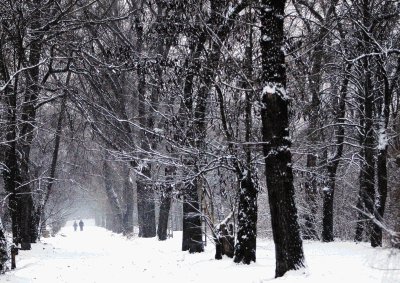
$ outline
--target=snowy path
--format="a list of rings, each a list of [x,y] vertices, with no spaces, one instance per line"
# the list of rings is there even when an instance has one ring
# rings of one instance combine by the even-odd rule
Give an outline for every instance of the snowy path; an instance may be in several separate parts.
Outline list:
[[[373,249],[363,244],[357,245],[353,243],[306,243],[305,247],[308,269],[291,273],[282,278],[273,280],[274,266],[273,243],[269,241],[260,242],[257,252],[257,263],[249,266],[234,264],[229,258],[218,262],[213,259],[214,248],[209,244],[205,253],[192,255],[180,251],[180,234],[176,232],[175,237],[164,242],[160,242],[155,239],[142,239],[136,238],[129,240],[100,228],[92,226],[87,222],[83,232],[74,232],[70,222],[57,237],[46,239],[41,243],[34,245],[32,251],[21,251],[17,259],[17,269],[0,277],[0,282],[12,282],[19,283],[26,282],[53,283],[66,282],[70,283],[133,282],[200,282],[204,283],[225,282],[295,282],[354,283],[358,282],[369,283],[400,283],[400,252],[387,249]]]

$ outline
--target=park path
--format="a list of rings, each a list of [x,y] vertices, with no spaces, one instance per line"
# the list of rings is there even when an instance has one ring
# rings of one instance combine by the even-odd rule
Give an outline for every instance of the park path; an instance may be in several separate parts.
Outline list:
[[[191,254],[180,251],[181,243],[181,232],[174,232],[174,237],[165,241],[159,241],[155,238],[146,239],[135,237],[128,239],[99,227],[94,226],[93,220],[85,220],[84,231],[74,231],[71,220],[56,237],[44,238],[40,243],[34,244],[31,251],[21,251],[17,258],[17,269],[0,276],[0,282],[23,283],[29,282],[48,283],[121,283],[130,282],[151,283],[155,282],[166,283],[212,283],[216,282],[243,283],[261,282],[298,283],[352,283],[356,282],[371,283],[400,283],[400,271],[397,266],[400,261],[400,251],[386,248],[373,249],[366,243],[356,244],[352,242],[336,242],[332,243],[304,242],[305,253],[308,268],[288,273],[282,278],[274,279],[275,260],[273,243],[269,240],[259,240],[257,247],[257,263],[249,265],[235,264],[228,258],[218,261],[214,260],[214,248],[212,244],[207,245],[205,253]]]
[[[71,220],[56,237],[44,238],[41,243],[34,244],[31,251],[21,251],[17,258],[17,269],[8,273],[4,277],[0,275],[0,282],[23,283],[27,282],[52,283],[89,283],[93,282],[97,283],[150,282],[192,282],[213,283],[215,278],[222,278],[219,268],[228,269],[238,267],[229,260],[213,261],[213,248],[209,247],[205,253],[193,255],[180,251],[181,239],[179,231],[174,233],[174,238],[161,242],[153,238],[148,239],[136,238],[128,239],[99,227],[94,226],[93,220],[85,220],[84,231],[74,231]],[[249,275],[255,266],[246,271],[248,275],[244,282],[253,276]],[[236,277],[237,281],[241,277],[240,273]]]

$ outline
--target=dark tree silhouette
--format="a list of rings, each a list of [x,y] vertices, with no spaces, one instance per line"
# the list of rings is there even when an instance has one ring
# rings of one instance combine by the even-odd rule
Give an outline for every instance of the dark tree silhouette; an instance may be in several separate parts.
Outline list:
[[[286,93],[286,70],[283,49],[283,25],[285,1],[262,0],[261,10],[261,31],[262,79],[263,86],[262,95],[262,109],[261,113],[262,121],[262,129],[266,167],[267,187],[268,191],[272,226],[276,255],[276,277],[280,277],[289,270],[298,269],[304,266],[304,258],[299,226],[297,222],[297,212],[294,200],[294,193],[288,121],[289,117],[288,108],[289,99]]]

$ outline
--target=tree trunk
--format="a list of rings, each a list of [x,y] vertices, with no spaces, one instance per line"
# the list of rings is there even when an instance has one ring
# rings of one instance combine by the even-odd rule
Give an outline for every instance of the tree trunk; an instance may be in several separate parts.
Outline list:
[[[184,108],[190,114],[185,118],[194,118],[193,125],[189,130],[187,137],[187,145],[194,147],[201,154],[198,156],[191,156],[186,159],[186,165],[192,169],[202,157],[202,150],[204,152],[206,131],[206,119],[207,99],[213,84],[220,59],[222,45],[228,36],[235,19],[243,9],[247,6],[249,1],[243,1],[232,10],[228,19],[222,16],[225,12],[225,1],[210,1],[211,14],[210,21],[207,23],[214,33],[211,37],[205,30],[201,30],[191,44],[192,58],[191,62],[187,62],[189,72],[185,79],[184,92]],[[186,184],[185,201],[183,207],[184,216],[183,229],[183,237],[182,249],[197,252],[205,250],[201,238],[201,214],[199,210],[200,206],[198,192],[199,181],[198,177],[190,184]],[[211,44],[211,49],[204,65],[203,71],[199,77],[201,78],[201,86],[199,89],[194,113],[192,116],[193,104],[192,90],[194,74],[199,74],[201,54],[204,49],[204,44],[209,39]],[[191,235],[195,235],[196,239],[191,239]],[[189,232],[184,230],[189,228]],[[198,241],[197,246],[194,241]]]
[[[106,154],[103,163],[103,167],[104,181],[106,193],[110,205],[111,211],[111,217],[109,217],[112,222],[111,230],[117,233],[123,232],[123,215],[121,207],[119,202],[118,197],[113,187],[111,168],[109,164],[107,158],[108,154]]]
[[[156,236],[155,209],[155,199],[153,190],[149,182],[151,175],[151,165],[146,161],[142,161],[143,163],[140,169],[141,174],[137,178],[137,193],[139,228],[139,236],[147,238]],[[150,149],[150,140],[144,129],[146,128],[148,121],[146,117],[151,114],[146,113],[146,88],[145,63],[140,56],[142,56],[143,36],[143,24],[140,18],[143,15],[137,15],[135,24],[137,35],[137,50],[139,58],[138,57],[139,62],[137,70],[138,82],[138,107],[140,134],[141,147],[144,153],[140,156],[143,160],[145,155]]]
[[[346,100],[352,64],[346,64],[344,71],[345,75],[340,89],[340,95],[338,103],[339,109],[337,112],[336,121],[339,126],[336,132],[335,139],[336,139],[335,150],[334,154],[329,154],[330,157],[327,161],[328,182],[326,187],[323,192],[323,221],[322,242],[330,242],[334,240],[333,225],[334,221],[333,220],[334,196],[337,170],[343,153],[343,151],[345,132],[344,122],[346,111]]]
[[[185,189],[185,193],[183,205],[183,226],[182,251],[188,251],[191,253],[203,252],[204,248],[202,236],[202,223],[201,218],[200,203],[198,198],[197,181],[195,184],[191,183],[187,184]]]
[[[66,108],[67,92],[65,91],[62,98],[58,120],[55,135],[54,147],[53,151],[51,164],[49,177],[48,178],[48,183],[44,195],[40,194],[40,198],[38,206],[36,211],[34,215],[34,221],[36,222],[34,226],[38,227],[37,231],[39,236],[42,231],[46,228],[46,223],[45,212],[46,206],[51,194],[56,175],[57,162],[58,162],[59,149],[61,140],[62,129],[64,113]],[[70,71],[67,76],[66,85],[68,88],[71,75]]]
[[[377,221],[382,222],[384,215],[388,190],[388,172],[387,168],[388,148],[388,142],[387,131],[390,115],[390,106],[392,99],[394,82],[390,86],[388,75],[383,62],[379,61],[379,74],[382,79],[384,85],[383,92],[380,93],[380,99],[376,99],[377,107],[379,114],[378,140],[379,140],[378,148],[377,171],[377,194],[375,200],[375,204],[374,215]],[[382,230],[381,226],[374,222],[371,240],[371,246],[374,247],[382,246]],[[400,72],[400,58],[398,61],[396,72],[397,76]]]
[[[166,179],[167,183],[166,186],[164,186],[161,197],[161,203],[159,211],[158,226],[157,233],[158,239],[162,241],[167,239],[168,225],[169,214],[170,214],[171,203],[172,185],[167,182],[171,181],[172,181],[173,175],[176,169],[174,166],[168,166],[165,170]]]
[[[257,227],[257,199],[258,191],[253,179],[252,173],[248,170],[240,181],[239,195],[238,220],[237,242],[235,248],[235,253],[234,262],[238,263],[241,262],[247,264],[249,264],[256,261],[256,249]]]
[[[169,214],[171,205],[171,195],[172,187],[167,187],[161,198],[161,203],[159,212],[159,216],[157,234],[159,240],[162,241],[167,239],[168,225]]]
[[[334,223],[333,219],[334,197],[336,178],[336,174],[337,168],[334,164],[330,164],[327,169],[328,173],[328,181],[326,186],[323,191],[323,219],[322,242],[330,242],[334,241],[334,234],[333,229]]]
[[[251,147],[245,147],[246,158],[245,162],[247,170],[241,170],[240,165],[236,163],[236,173],[240,182],[239,190],[238,211],[237,241],[235,246],[234,255],[234,262],[249,264],[256,261],[257,216],[258,217],[257,205],[258,185],[255,181],[256,174],[253,170]],[[253,27],[250,25],[248,44],[246,48],[245,70],[246,80],[244,84],[245,88],[250,89],[253,87],[250,83],[253,79]],[[245,93],[245,141],[250,143],[252,132],[252,101],[254,98],[254,91]],[[226,120],[224,111],[221,108],[221,114],[226,134],[228,138],[228,142],[231,142],[231,139],[228,128],[224,121]],[[248,14],[249,22],[254,22],[252,12],[252,8],[250,5]],[[220,99],[222,104],[222,96]]]
[[[11,218],[12,225],[13,243],[18,245],[20,242],[20,232],[18,220],[18,208],[19,202],[18,197],[16,193],[17,188],[21,183],[21,178],[18,164],[16,148],[16,139],[17,135],[16,130],[16,94],[11,90],[8,92],[6,87],[5,94],[6,92],[7,109],[6,145],[5,152],[4,163],[7,169],[3,172],[4,184],[5,191],[11,194],[9,198],[9,207]]]
[[[202,236],[201,217],[199,199],[196,180],[186,183],[183,192],[183,203],[182,210],[183,214],[182,223],[182,251],[188,251],[191,253],[204,251]],[[194,139],[194,131],[193,126],[189,126],[190,121],[193,117],[193,86],[194,76],[200,71],[200,56],[204,48],[206,37],[203,33],[200,37],[192,40],[190,48],[191,52],[191,58],[186,61],[185,64],[188,70],[184,83],[184,98],[180,106],[179,112],[181,120],[178,123],[182,129],[187,129],[186,138],[182,142],[182,137],[176,137],[180,139],[183,146],[195,146]],[[186,156],[183,162],[187,168],[194,168],[194,157]]]
[[[39,8],[42,4],[40,0],[36,0],[30,3],[33,10],[32,15],[32,21],[30,27],[33,32],[31,35],[32,40],[29,46],[29,57],[26,64],[31,67],[26,73],[26,87],[24,95],[24,102],[22,106],[22,113],[21,118],[22,122],[20,135],[21,139],[20,150],[21,154],[20,167],[21,176],[23,185],[18,190],[20,202],[20,206],[21,245],[21,249],[26,250],[31,249],[31,242],[35,242],[37,233],[32,234],[32,231],[39,231],[33,218],[34,214],[34,210],[29,163],[30,161],[30,152],[36,126],[36,106],[40,91],[39,82],[40,64],[40,59],[42,51],[43,39],[43,35],[34,33],[40,26],[40,21],[43,11]]]
[[[139,229],[139,236],[145,238],[156,237],[155,209],[155,201],[153,188],[149,184],[149,180],[145,180],[145,176],[149,178],[150,176],[150,168],[144,167],[141,172],[144,176],[138,176],[137,179],[137,205],[138,209]]]
[[[393,211],[395,221],[394,224],[394,231],[398,233],[396,235],[392,235],[391,239],[391,243],[392,247],[400,249],[400,186],[398,183],[393,189],[391,196],[392,209]],[[396,161],[397,165],[399,171],[400,168],[400,153],[396,156]],[[400,122],[399,125],[400,127]]]
[[[317,213],[317,205],[316,201],[317,189],[317,164],[318,146],[317,144],[320,139],[319,129],[320,123],[320,92],[323,50],[323,32],[317,40],[318,43],[315,48],[313,55],[313,63],[309,79],[310,91],[312,96],[309,119],[309,125],[307,138],[310,146],[306,164],[307,168],[307,173],[305,185],[306,201],[310,208],[304,216],[305,220],[305,226],[306,230],[302,237],[305,239],[317,240],[319,238],[316,229],[316,222],[315,218]]]
[[[8,247],[5,235],[5,231],[3,226],[1,218],[0,219],[0,274],[1,274],[6,271],[7,266],[6,265],[7,261],[9,260],[8,251]]]
[[[4,159],[4,163],[7,169],[3,173],[4,185],[5,191],[10,194],[9,201],[9,208],[11,217],[13,242],[16,245],[20,243],[21,239],[19,221],[18,214],[19,216],[19,198],[17,194],[17,188],[22,183],[20,169],[18,164],[17,149],[17,92],[19,77],[18,73],[15,78],[14,89],[9,84],[4,90],[5,102],[7,106],[6,121],[6,125],[5,138],[6,136]],[[9,81],[10,79],[6,64],[4,60],[3,50],[1,49],[0,63],[2,79],[5,81]],[[20,68],[20,62],[16,65]]]
[[[130,181],[130,176],[129,169],[128,165],[124,164],[123,167],[123,179],[124,177],[123,186],[123,192],[125,207],[126,208],[124,213],[123,220],[124,232],[125,234],[129,234],[133,233],[133,206],[134,202],[133,193],[133,187]]]
[[[356,242],[362,238],[362,230],[366,230],[366,232],[371,233],[372,223],[368,218],[374,214],[375,188],[375,159],[374,161],[375,153],[375,144],[373,124],[374,112],[374,96],[372,90],[372,80],[371,82],[372,73],[370,69],[370,65],[369,58],[366,58],[363,63],[363,67],[365,76],[364,80],[363,103],[364,113],[361,113],[363,122],[362,137],[361,136],[363,158],[361,167],[360,180],[360,199],[359,197],[360,204],[359,219],[356,230]],[[363,225],[366,229],[362,229]]]
[[[377,194],[378,194],[376,203],[374,211],[375,211],[374,215],[377,221],[382,222],[385,209],[387,194],[387,149],[386,148],[379,150],[377,164],[377,171],[378,185]],[[374,223],[372,231],[371,240],[371,246],[374,247],[382,246],[382,228],[378,224]]]
[[[312,240],[319,240],[318,234],[316,230],[316,217],[318,209],[318,205],[316,199],[318,189],[317,188],[317,177],[315,172],[317,163],[317,157],[315,153],[307,153],[307,173],[305,185],[305,196],[306,202],[310,209],[304,214],[305,225],[304,223],[305,229],[303,232],[303,239]]]
[[[288,271],[304,267],[304,257],[300,230],[297,220],[297,211],[294,199],[294,193],[289,132],[288,98],[286,94],[286,76],[285,61],[283,49],[283,24],[285,1],[262,0],[261,12],[261,32],[262,80],[264,87],[262,93],[262,109],[261,113],[262,125],[263,146],[266,165],[265,173],[267,178],[267,182],[272,228],[276,254],[276,266],[275,277],[281,277]]]

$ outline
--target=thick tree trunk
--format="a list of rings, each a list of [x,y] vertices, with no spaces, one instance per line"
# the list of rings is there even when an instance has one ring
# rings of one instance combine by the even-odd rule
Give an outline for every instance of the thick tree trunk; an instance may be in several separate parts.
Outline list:
[[[141,161],[143,162],[142,168],[140,168],[141,174],[137,178],[137,202],[138,212],[139,232],[139,236],[147,238],[156,236],[155,209],[155,203],[154,192],[151,185],[148,184],[151,176],[151,164],[145,161]],[[150,141],[149,137],[145,131],[148,122],[147,118],[150,113],[146,113],[146,82],[145,65],[144,60],[140,57],[142,56],[143,38],[143,24],[140,18],[143,15],[137,15],[135,26],[137,34],[137,51],[139,55],[139,62],[137,70],[138,82],[138,108],[140,131],[140,135],[141,147],[144,153],[139,157],[144,158],[145,154],[150,151]]]
[[[243,175],[240,181],[238,209],[238,223],[237,242],[235,248],[235,253],[234,262],[238,263],[241,262],[247,264],[249,264],[256,261],[256,249],[257,227],[257,199],[258,191],[253,179],[252,173],[247,170],[247,174]]]
[[[306,200],[309,207],[309,210],[304,214],[305,222],[306,231],[302,234],[304,239],[309,239],[316,240],[319,238],[316,230],[316,222],[315,218],[317,213],[317,205],[316,201],[317,189],[317,168],[318,142],[320,139],[319,119],[320,121],[320,93],[323,50],[323,38],[324,33],[323,32],[317,40],[318,43],[315,48],[313,55],[313,63],[309,80],[310,90],[312,97],[311,102],[308,133],[307,137],[310,147],[309,152],[307,155],[307,173],[305,185]]]
[[[203,252],[204,250],[202,238],[202,234],[200,206],[196,180],[193,180],[194,183],[187,183],[184,188],[183,195],[183,204],[182,209],[183,213],[182,224],[182,251],[188,251],[192,253],[197,252]],[[179,112],[181,120],[178,122],[182,129],[187,129],[186,138],[182,142],[182,137],[175,137],[185,146],[195,146],[194,139],[194,129],[188,125],[193,116],[193,86],[194,76],[200,71],[200,56],[204,48],[206,37],[203,33],[196,41],[192,38],[191,47],[191,59],[186,61],[187,73],[184,84],[184,99],[181,104]],[[194,165],[194,157],[188,156],[184,160],[185,167],[193,169]]]
[[[322,242],[330,242],[334,241],[334,234],[333,229],[334,225],[333,215],[334,201],[334,197],[336,178],[336,172],[337,168],[334,164],[330,164],[327,169],[328,173],[328,181],[326,186],[323,191],[323,219]]]
[[[372,90],[372,80],[371,82],[372,74],[370,68],[370,63],[368,58],[366,58],[363,63],[363,67],[365,76],[364,81],[363,106],[364,110],[361,117],[363,126],[361,141],[363,157],[360,175],[360,187],[359,200],[360,204],[359,219],[356,230],[356,235],[355,240],[358,241],[362,238],[362,230],[366,230],[367,233],[371,233],[372,229],[372,221],[368,218],[374,214],[375,190],[375,159],[374,161],[375,153],[375,142],[373,125],[374,111],[374,96]],[[364,225],[365,229],[362,228]]]
[[[319,239],[316,229],[316,218],[318,207],[316,199],[318,190],[317,186],[319,184],[317,175],[318,143],[321,139],[322,136],[320,126],[322,125],[321,120],[320,105],[321,107],[320,90],[322,85],[323,69],[323,61],[325,54],[324,47],[326,44],[325,39],[330,30],[329,26],[332,18],[335,14],[335,11],[338,0],[332,0],[324,18],[322,17],[318,18],[320,26],[319,30],[314,41],[316,44],[311,58],[312,62],[311,71],[308,80],[309,88],[311,95],[311,100],[309,120],[309,125],[307,138],[309,143],[309,147],[307,157],[307,173],[305,185],[306,201],[310,209],[304,214],[305,222],[305,230],[303,234],[303,239],[311,239],[315,240]]]
[[[109,217],[112,222],[112,226],[109,226],[112,231],[119,233],[123,232],[123,215],[121,207],[119,202],[118,197],[113,187],[111,168],[108,163],[107,156],[109,155],[105,154],[106,157],[103,162],[103,166],[104,182],[106,193],[109,203],[111,210],[111,216]]]
[[[15,79],[14,90],[9,84],[4,91],[4,99],[7,106],[6,123],[6,132],[5,134],[6,138],[4,158],[4,163],[7,169],[3,173],[5,191],[10,194],[9,201],[9,209],[11,217],[13,241],[14,244],[20,244],[21,239],[18,215],[19,215],[19,198],[17,194],[17,188],[22,183],[20,169],[18,164],[17,149],[17,89],[19,78],[18,73]],[[1,49],[0,63],[2,79],[5,81],[9,81],[9,75],[4,59],[3,50]],[[17,67],[20,67],[19,63]]]
[[[34,210],[29,163],[30,161],[30,153],[36,125],[36,106],[40,91],[39,83],[40,61],[42,50],[42,46],[43,34],[31,34],[33,40],[30,43],[28,64],[31,68],[26,73],[26,87],[24,95],[24,102],[22,106],[22,113],[21,117],[22,123],[20,136],[21,138],[20,153],[21,151],[20,169],[23,185],[17,192],[21,193],[20,197],[21,205],[20,203],[21,237],[21,249],[31,249],[31,241],[35,243],[38,229],[34,220]],[[35,32],[38,27],[39,29],[43,10],[39,8],[42,5],[41,0],[34,0],[30,8],[33,8],[32,20],[30,28]]]
[[[125,234],[129,234],[133,233],[133,208],[134,204],[133,191],[133,187],[130,181],[130,176],[129,169],[128,165],[124,164],[123,167],[123,194],[124,198],[125,208],[123,219],[124,232]]]
[[[201,218],[200,203],[198,197],[197,182],[194,184],[190,183],[186,185],[185,192],[183,207],[183,226],[182,251],[189,251],[189,253],[195,253],[204,251],[204,246],[202,236],[202,223]]]
[[[393,94],[394,82],[390,86],[388,75],[383,62],[379,61],[379,74],[383,81],[384,87],[379,99],[376,99],[377,108],[380,114],[379,116],[378,138],[379,142],[378,147],[377,170],[377,191],[376,193],[374,215],[377,221],[382,223],[385,211],[386,202],[388,191],[388,172],[387,168],[388,150],[388,142],[387,131],[390,115],[390,106]],[[382,230],[381,226],[374,222],[371,240],[371,246],[374,247],[382,246]],[[400,72],[400,59],[398,63],[396,72],[397,76]]]
[[[10,149],[6,150],[6,146],[8,146],[14,142],[15,143],[14,139],[9,140],[14,134],[14,129],[10,124],[10,120],[15,119],[14,113],[15,109],[12,97],[14,97],[12,92],[11,85],[5,87],[3,94],[5,96],[0,99],[1,103],[5,103],[7,107],[7,112],[6,117],[0,117],[2,120],[6,120],[6,142],[7,144],[0,147],[0,151],[5,151],[0,154],[0,159],[7,167],[6,159],[5,157],[11,153]],[[3,226],[1,218],[0,219],[0,273],[3,273],[6,269],[6,263],[8,259],[8,250],[4,227]],[[0,81],[5,82],[9,81],[9,77],[8,70],[4,61],[3,50],[3,42],[0,41]],[[5,192],[12,193],[11,198],[13,195],[14,187],[14,183],[11,176],[7,174],[7,169],[3,174],[4,186]],[[12,215],[12,209],[10,206],[11,213]],[[11,203],[9,200],[9,206]]]
[[[149,184],[149,180],[145,180],[145,176],[150,177],[150,167],[144,167],[141,172],[144,176],[137,176],[137,204],[138,210],[139,232],[139,236],[145,238],[156,237],[155,209],[155,200],[153,188]]]
[[[385,210],[387,194],[387,176],[388,178],[387,169],[387,148],[379,150],[377,164],[377,169],[378,187],[377,191],[378,195],[375,205],[375,211],[374,215],[377,221],[381,222],[383,221],[383,217]],[[382,228],[378,224],[374,223],[372,231],[371,240],[371,246],[374,247],[382,246]]]
[[[220,59],[221,48],[230,32],[234,20],[247,5],[249,1],[243,1],[228,13],[230,18],[221,17],[227,12],[223,10],[226,8],[224,1],[210,1],[211,15],[208,25],[215,33],[211,36],[202,30],[191,47],[192,55],[193,53],[192,61],[188,62],[189,68],[189,72],[185,79],[184,92],[184,103],[185,109],[189,114],[186,118],[194,118],[193,127],[189,130],[187,144],[193,147],[201,153],[204,149],[206,132],[206,118],[207,100],[213,83]],[[184,216],[183,229],[183,237],[182,249],[197,252],[204,250],[201,238],[201,214],[199,210],[200,206],[198,194],[198,185],[201,180],[195,179],[193,184],[187,184],[185,194],[185,201],[183,207]],[[204,45],[208,38],[211,43],[211,49],[203,68],[200,78],[202,79],[196,102],[196,106],[193,117],[191,114],[193,108],[193,104],[192,90],[194,75],[198,73],[200,69],[200,63],[201,54],[204,49]],[[187,158],[186,165],[192,168],[203,157],[193,156]],[[192,239],[190,235],[194,235],[197,239]],[[189,228],[189,232],[184,230]],[[198,241],[197,246],[194,241]]]
[[[245,147],[246,158],[245,162],[247,170],[243,171],[238,163],[235,164],[237,177],[240,181],[238,207],[238,215],[237,238],[234,253],[234,262],[249,264],[256,261],[257,215],[257,207],[258,185],[255,180],[257,176],[253,169],[251,147]],[[251,89],[253,87],[250,82],[253,80],[253,27],[249,26],[249,34],[248,43],[246,47],[245,72],[246,76],[246,80],[244,84],[245,88]],[[245,97],[245,141],[250,143],[252,134],[252,101],[254,98],[254,92],[246,92]],[[231,142],[232,138],[225,121],[226,120],[224,111],[221,108],[221,114],[226,134],[229,142]],[[254,22],[254,18],[252,14],[252,8],[250,5],[248,14],[249,22]],[[222,93],[220,99],[222,103]],[[233,151],[232,146],[230,151]]]
[[[337,113],[336,119],[338,126],[335,137],[336,141],[335,147],[335,151],[327,161],[327,166],[328,179],[327,186],[323,192],[323,221],[322,242],[330,242],[334,240],[333,224],[334,224],[333,218],[334,196],[337,170],[343,153],[344,139],[345,133],[344,120],[346,112],[346,100],[350,75],[350,71],[352,66],[351,64],[347,64],[344,70],[345,75],[341,85],[339,101],[338,102],[339,109]]]
[[[172,191],[171,187],[167,187],[161,198],[161,203],[159,213],[158,225],[157,234],[159,240],[162,241],[167,239],[168,225],[169,214],[171,206],[171,191]]]
[[[18,220],[18,210],[19,202],[18,197],[16,193],[17,187],[21,184],[21,180],[17,157],[16,148],[16,94],[9,92],[7,99],[8,108],[7,115],[7,120],[6,137],[7,143],[4,162],[7,169],[3,172],[4,184],[5,191],[11,194],[9,198],[9,207],[11,218],[12,225],[13,243],[18,245],[20,242],[20,230]]]
[[[286,73],[283,46],[283,20],[285,1],[262,0],[261,12],[261,28],[262,76],[263,88],[261,101],[263,106],[261,110],[263,145],[266,167],[265,172],[267,180],[267,185],[271,215],[272,228],[276,254],[276,267],[275,276],[280,277],[288,271],[304,267],[304,257],[300,230],[297,220],[297,211],[294,199],[294,193],[291,154],[290,150],[288,100],[286,92]]]
[[[400,249],[400,186],[398,183],[393,189],[391,196],[392,209],[393,211],[395,221],[394,226],[394,231],[398,233],[396,235],[392,235],[391,239],[391,243],[392,247]],[[398,171],[400,168],[400,154],[398,154],[396,158],[396,162],[398,167]],[[400,130],[400,124],[399,122],[398,127]]]
[[[171,197],[172,191],[172,185],[168,183],[168,182],[172,181],[174,173],[175,173],[176,169],[174,166],[168,166],[165,170],[166,179],[167,183],[165,187],[163,189],[161,197],[161,202],[159,211],[158,226],[157,233],[158,239],[162,241],[167,239],[168,225],[168,221],[170,212],[172,196]]]

